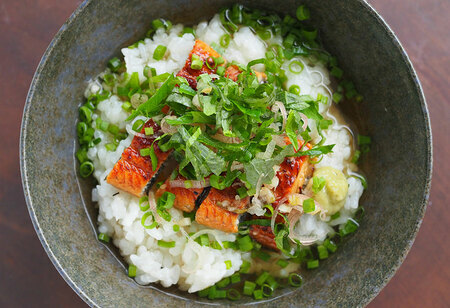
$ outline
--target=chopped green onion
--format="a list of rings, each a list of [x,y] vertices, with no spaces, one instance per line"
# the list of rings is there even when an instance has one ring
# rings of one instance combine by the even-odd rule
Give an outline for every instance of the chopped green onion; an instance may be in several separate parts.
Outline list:
[[[226,298],[227,294],[227,291],[225,290],[216,290],[215,299],[219,299]]]
[[[288,266],[289,262],[283,259],[279,259],[276,263],[278,265],[283,268],[286,268]]]
[[[342,68],[341,70],[339,67],[335,66],[331,69],[330,74],[333,76],[337,78],[341,78],[343,74]]]
[[[139,206],[141,211],[146,211],[148,210],[150,206],[148,200],[149,202],[148,196],[144,196],[139,199]]]
[[[93,113],[91,109],[86,106],[83,106],[79,108],[80,119],[82,122],[86,122],[89,123],[92,121],[92,117]]]
[[[142,128],[145,123],[143,120],[139,119],[134,122],[132,126],[132,130],[136,132],[140,132]]]
[[[275,55],[273,51],[269,51],[265,53],[265,55],[266,59],[271,60],[273,60],[275,57]]]
[[[249,261],[245,260],[244,260],[242,264],[239,272],[245,274],[245,273],[249,273],[250,267],[251,267],[251,263]]]
[[[204,234],[199,237],[199,242],[200,242],[199,244],[203,246],[209,246],[210,244],[210,242],[208,234]]]
[[[298,20],[302,21],[306,20],[310,18],[310,12],[308,8],[304,5],[302,5],[298,7],[296,12],[296,16]]]
[[[262,286],[266,280],[267,280],[270,275],[268,272],[264,272],[255,280],[256,284]]]
[[[217,281],[216,286],[220,288],[224,288],[228,286],[230,283],[230,278],[226,277],[227,278],[224,278],[218,282]]]
[[[155,171],[157,167],[158,163],[158,159],[155,153],[153,145],[154,142],[153,142],[150,149],[150,155],[152,166],[152,170]]]
[[[212,300],[216,298],[216,296],[217,290],[215,285],[214,285],[210,287],[209,290],[208,295],[208,299]]]
[[[76,153],[76,156],[80,163],[82,163],[88,160],[89,160],[87,156],[87,149],[83,147],[84,148],[80,148]]]
[[[267,209],[270,211],[266,211],[264,214],[265,217],[272,217],[274,212],[274,211],[273,207],[269,204],[265,205],[264,206],[264,207],[262,208]]]
[[[153,135],[154,133],[153,127],[146,127],[144,128],[145,134],[146,135]]]
[[[108,128],[108,132],[114,135],[115,135],[119,134],[120,130],[119,127],[113,124],[109,124]]]
[[[241,297],[241,296],[240,292],[235,289],[232,288],[227,290],[227,298],[233,301],[239,300]]]
[[[294,74],[300,74],[304,69],[304,64],[302,62],[295,60],[296,61],[292,61],[289,65],[289,71]]]
[[[105,144],[105,146],[106,150],[112,152],[116,150],[117,146],[116,144],[112,143],[109,143]]]
[[[152,26],[154,30],[155,28],[155,30],[159,28],[164,26],[164,21],[160,19],[156,19],[152,21]]]
[[[310,31],[303,29],[301,32],[304,38],[305,38],[310,41],[312,41],[316,39],[317,35],[317,29],[312,30]]]
[[[122,104],[122,109],[128,112],[130,112],[133,107],[130,102],[126,102]]]
[[[264,284],[261,289],[264,297],[268,297],[272,296],[274,290],[273,289],[269,284]]]
[[[253,244],[251,239],[248,235],[238,239],[237,241],[239,249],[244,252],[249,251],[253,249]]]
[[[340,92],[335,92],[332,97],[334,102],[338,103],[340,102],[342,98],[342,94],[338,93]]]
[[[128,276],[132,278],[136,276],[137,268],[135,265],[131,265],[130,263],[128,270]]]
[[[227,271],[228,270],[232,268],[232,262],[229,260],[228,260],[224,261],[224,262],[226,266]]]
[[[225,72],[225,67],[223,66],[219,66],[216,71],[216,72],[219,76],[223,76]]]
[[[152,229],[156,227],[157,226],[157,222],[155,220],[152,212],[150,211],[149,211],[145,213],[144,214],[141,219],[141,224],[144,228],[148,229]],[[153,222],[149,225],[145,225],[147,218],[149,218],[151,215]]]
[[[351,163],[358,164],[359,159],[361,154],[361,151],[357,150],[355,150],[354,154],[351,161],[353,162]]]
[[[186,188],[188,189],[193,187],[192,181],[188,180],[185,180],[184,183],[185,188]]]
[[[371,138],[368,136],[366,136],[358,134],[357,141],[359,146],[360,145],[370,145],[371,143]]]
[[[257,285],[253,282],[249,281],[245,281],[243,289],[243,294],[246,295],[250,296],[252,295],[254,290],[256,286]]]
[[[355,89],[351,89],[351,90],[346,91],[345,95],[347,99],[350,99],[356,96],[357,96],[358,93],[357,92]]]
[[[318,267],[319,265],[319,260],[309,260],[311,261],[307,261],[307,268],[310,269],[314,269]]]
[[[103,121],[100,117],[96,119],[96,127],[101,130],[105,132],[108,130],[109,124],[108,122],[104,121]]]
[[[241,277],[239,272],[234,273],[230,278],[231,278],[231,283],[236,283],[241,281]]]
[[[173,231],[176,232],[180,231],[180,226],[178,224],[174,224],[173,227]]]
[[[252,253],[252,257],[256,257],[262,260],[267,262],[271,258],[270,254],[267,253],[263,251],[253,251]],[[270,221],[269,219],[268,221]]]
[[[77,134],[78,138],[82,138],[85,134],[88,129],[88,125],[84,122],[78,122],[77,125]]]
[[[288,277],[288,281],[290,285],[296,287],[300,287],[302,285],[303,279],[299,274],[295,273],[290,273]]]
[[[84,161],[80,166],[80,175],[84,178],[88,177],[89,176],[93,173],[94,169],[93,163],[89,161]]]
[[[248,195],[247,190],[243,185],[241,188],[240,186],[237,190],[238,193],[240,198],[243,199]]]
[[[200,70],[203,66],[203,62],[198,55],[194,54],[193,54],[191,58],[191,68],[195,70]]]
[[[303,201],[303,209],[305,213],[309,213],[314,211],[315,210],[315,206],[314,199],[310,198]]]
[[[219,56],[220,57],[214,57],[213,59],[216,66],[220,65],[224,63],[225,63],[225,62],[224,58],[223,58]]]
[[[294,43],[295,37],[293,34],[289,34],[285,39],[283,42],[283,46],[287,48],[291,48],[292,47]]]
[[[236,243],[234,242],[227,241],[223,241],[222,244],[225,249],[229,248],[232,249],[237,249]]]
[[[291,85],[289,88],[289,92],[294,94],[299,95],[301,91],[299,86],[297,85]]]
[[[323,244],[329,251],[333,253],[337,250],[337,246],[334,242],[329,239],[326,239]]]
[[[263,297],[263,293],[262,289],[258,289],[260,290],[255,290],[253,293],[254,299],[257,300],[262,299]]]
[[[218,243],[220,242],[214,241],[210,243],[210,247],[217,250],[222,250],[222,246]]]
[[[279,284],[275,278],[271,276],[269,276],[265,283],[267,284],[274,290],[279,287]]]
[[[121,60],[120,60],[116,57],[115,57],[110,60],[109,59],[108,66],[112,72],[117,72],[121,66],[122,64]]]
[[[342,229],[340,229],[340,234],[343,236],[345,236],[356,231],[358,229],[359,225],[354,219],[350,218],[349,218],[346,223]]]
[[[208,296],[209,292],[209,288],[208,288],[198,291],[198,296],[200,297],[204,297]]]
[[[171,193],[172,192],[165,191],[159,199],[158,197],[157,204],[157,208],[160,209],[168,209],[172,208],[176,197],[175,194]]]
[[[110,237],[108,235],[104,233],[100,233],[98,236],[98,239],[103,242],[108,243],[110,241]]]
[[[144,157],[146,156],[150,156],[150,152],[151,152],[150,148],[143,148],[141,149],[140,150],[140,155]]]
[[[189,27],[184,27],[183,31],[181,32],[184,34],[190,33],[191,34],[195,36],[195,30],[193,28]]]
[[[225,34],[220,37],[220,44],[223,48],[227,48],[230,42],[231,38],[229,34]]]
[[[100,143],[101,142],[101,138],[97,138],[93,140],[92,143],[92,144],[96,145]]]
[[[158,243],[158,246],[166,248],[171,248],[175,247],[175,241],[168,241],[158,240],[157,245]]]
[[[266,29],[259,31],[257,31],[258,36],[263,40],[269,40],[272,36],[272,32],[270,30]]]
[[[153,55],[153,59],[157,60],[157,61],[161,60],[164,56],[166,52],[167,48],[166,46],[162,45],[158,45],[154,51]]]
[[[340,217],[340,212],[336,212],[336,213],[330,216],[330,220],[334,220]]]
[[[319,254],[319,259],[323,260],[324,259],[328,258],[328,252],[327,248],[323,245],[319,245],[318,247],[317,245],[318,256]]]
[[[152,77],[157,75],[156,70],[157,69],[147,66],[144,67],[144,72],[143,72],[145,77],[152,78]]]

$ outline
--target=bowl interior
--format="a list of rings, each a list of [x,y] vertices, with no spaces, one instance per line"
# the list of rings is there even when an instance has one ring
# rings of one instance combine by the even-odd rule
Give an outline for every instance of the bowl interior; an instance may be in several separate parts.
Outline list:
[[[291,15],[301,2],[311,9],[311,24],[318,28],[326,49],[337,57],[341,66],[364,96],[364,102],[357,104],[341,104],[341,110],[356,123],[359,131],[372,137],[372,151],[364,157],[361,167],[368,179],[369,189],[363,194],[362,203],[366,211],[364,220],[358,232],[343,243],[342,247],[316,270],[304,273],[305,282],[300,290],[285,289],[278,294],[279,298],[262,304],[266,306],[287,305],[302,305],[356,306],[368,303],[390,279],[410,248],[423,216],[428,195],[431,172],[431,136],[427,111],[419,83],[406,55],[393,35],[372,9],[363,1],[276,1],[263,0],[259,1],[241,1],[244,5]],[[96,206],[90,201],[90,191],[95,183],[91,180],[80,180],[77,176],[77,164],[74,157],[76,138],[75,124],[87,81],[102,71],[110,58],[120,54],[120,49],[144,36],[151,20],[162,17],[177,23],[192,25],[212,17],[220,7],[232,5],[232,1],[220,0],[211,5],[206,1],[142,1],[98,0],[84,2],[58,34],[45,54],[34,78],[24,112],[21,141],[21,164],[24,189],[33,222],[46,251],[62,275],[80,296],[90,304],[102,306],[188,305],[197,298],[174,288],[159,290],[158,286],[141,287],[127,277],[119,258],[109,252],[109,248],[99,243],[95,235]],[[94,228],[90,223],[88,217],[94,217]]]

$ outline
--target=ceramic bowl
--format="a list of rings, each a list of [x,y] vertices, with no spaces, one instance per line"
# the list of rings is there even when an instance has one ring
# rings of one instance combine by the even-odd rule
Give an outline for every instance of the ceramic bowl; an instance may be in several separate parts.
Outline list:
[[[298,290],[287,289],[280,291],[274,299],[259,304],[263,307],[326,306],[362,306],[374,298],[394,274],[403,261],[413,242],[423,217],[429,193],[432,164],[431,130],[425,101],[418,78],[404,50],[393,33],[382,19],[366,2],[359,0],[337,1],[333,0],[285,1],[260,0],[256,1],[241,1],[244,5],[291,15],[300,3],[304,3],[310,8],[313,25],[318,28],[326,49],[337,57],[341,66],[365,98],[360,104],[341,104],[341,109],[358,127],[360,131],[372,137],[372,150],[363,160],[361,168],[367,176],[369,187],[361,201],[366,211],[365,217],[359,231],[343,243],[342,247],[317,269],[304,274],[304,285]],[[114,255],[115,249],[97,242],[95,231],[96,206],[90,201],[90,190],[94,185],[93,181],[79,179],[74,152],[76,145],[76,133],[75,126],[87,81],[102,71],[111,57],[118,56],[121,48],[144,36],[152,19],[165,18],[177,23],[191,25],[212,17],[219,8],[231,5],[234,1],[218,0],[214,2],[197,0],[183,1],[139,0],[87,0],[77,9],[56,35],[42,58],[31,85],[24,111],[20,145],[23,186],[31,218],[41,242],[55,266],[73,290],[91,306],[113,306],[188,307],[212,303],[172,288],[162,289],[156,286],[141,287],[127,276],[121,260]],[[230,302],[213,302],[225,305]],[[243,300],[240,304],[253,303]]]

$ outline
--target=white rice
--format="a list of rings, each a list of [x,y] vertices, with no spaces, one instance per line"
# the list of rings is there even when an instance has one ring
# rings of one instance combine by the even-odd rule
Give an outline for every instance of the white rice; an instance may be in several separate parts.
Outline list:
[[[249,259],[248,254],[230,249],[218,250],[202,246],[191,240],[187,241],[182,232],[173,232],[173,225],[183,220],[182,212],[174,208],[169,210],[174,220],[170,222],[163,221],[160,228],[146,229],[140,224],[143,213],[139,208],[138,198],[119,190],[105,182],[105,178],[120,157],[125,148],[129,146],[133,135],[121,141],[114,152],[106,151],[105,144],[111,142],[109,135],[97,130],[94,136],[103,139],[98,145],[88,150],[88,157],[94,162],[95,170],[94,175],[99,183],[92,193],[92,199],[99,204],[99,231],[109,235],[127,262],[136,265],[137,269],[136,281],[141,284],[158,282],[167,287],[178,283],[180,288],[189,292],[201,290],[238,271],[244,259]],[[122,49],[128,73],[138,72],[141,82],[144,81],[143,70],[146,65],[155,68],[158,74],[167,72],[172,73],[179,71],[183,66],[194,43],[194,36],[190,34],[179,35],[183,29],[182,25],[174,25],[168,34],[161,29],[157,30],[152,39],[147,38],[134,49],[126,48]],[[308,94],[316,97],[319,93],[328,97],[330,103],[331,99],[327,86],[330,84],[329,73],[323,65],[310,63],[309,59],[293,58],[302,61],[306,66],[301,74],[291,74],[287,68],[288,63],[284,64],[289,86],[293,84],[301,85],[301,94]],[[245,64],[254,59],[264,57],[267,46],[248,28],[244,27],[237,32],[223,55],[225,59]],[[324,133],[328,144],[335,143],[334,153],[326,155],[316,167],[329,166],[345,171],[351,154],[350,134],[336,122]],[[99,103],[94,119],[99,116],[104,120],[123,128],[128,114],[122,109],[122,103],[117,96],[113,96]],[[322,241],[333,231],[329,224],[320,220],[318,216],[304,215],[301,220],[299,233],[305,235],[315,235]],[[344,224],[356,209],[363,190],[360,180],[348,178],[349,191],[343,215],[332,224]],[[199,38],[209,44],[218,43],[224,33],[217,15],[208,23],[202,22],[197,26],[196,31]],[[153,58],[153,53],[157,45],[168,46],[165,58],[157,62]],[[235,235],[215,230],[219,241],[234,241]],[[205,228],[194,222],[182,227],[186,233],[195,232]],[[94,80],[89,85],[85,95],[98,92],[101,86]],[[175,248],[163,248],[157,245],[158,240],[175,241]],[[309,125],[313,131],[313,137],[320,141],[312,120]],[[272,274],[286,276],[289,272],[285,269]],[[320,112],[324,114],[330,105],[320,106]],[[225,263],[231,260],[232,267],[227,269]],[[276,37],[271,40],[278,43],[282,38]]]

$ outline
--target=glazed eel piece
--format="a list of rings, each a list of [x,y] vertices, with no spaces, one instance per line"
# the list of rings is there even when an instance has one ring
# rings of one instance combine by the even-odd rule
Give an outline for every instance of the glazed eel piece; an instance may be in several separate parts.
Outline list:
[[[194,46],[189,55],[184,67],[179,71],[177,75],[185,78],[188,82],[191,87],[195,90],[197,89],[197,77],[203,74],[211,74],[216,73],[216,69],[213,58],[221,57],[219,53],[218,53],[206,43],[200,40],[196,40]],[[199,59],[203,61],[203,65],[201,69],[191,69],[192,59],[193,54],[199,57]],[[209,65],[209,68],[206,63],[207,61]]]
[[[202,203],[207,196],[211,188],[212,187],[200,188],[195,188],[175,187],[171,185],[172,180],[167,179],[163,185],[157,190],[155,197],[158,198],[166,191],[172,193],[176,196],[174,203],[174,207],[185,212],[191,212]],[[184,176],[178,175],[173,181],[183,181],[183,182],[187,180]]]
[[[275,202],[272,204],[275,209],[281,202],[287,198],[289,194],[300,192],[307,179],[312,176],[313,170],[313,166],[309,161],[309,157],[305,156],[299,157],[287,157],[280,166],[280,168],[277,173],[279,183],[274,192],[275,196]],[[270,226],[251,225],[249,234],[252,238],[266,247],[278,251],[275,241],[275,236]],[[279,215],[276,219],[276,223],[282,223],[283,219]],[[267,217],[254,217],[257,219],[263,219]]]
[[[130,193],[138,197],[145,195],[155,180],[157,174],[170,155],[171,151],[163,152],[158,146],[158,141],[154,142],[156,138],[161,135],[160,126],[150,119],[143,126],[139,134],[134,137],[129,147],[123,152],[119,161],[114,166],[112,170],[107,176],[106,181],[115,187]],[[150,156],[142,156],[139,150],[146,148],[150,148],[153,143],[154,151],[158,161],[155,170],[153,170]],[[150,136],[145,136],[145,128],[152,127],[154,134]]]

